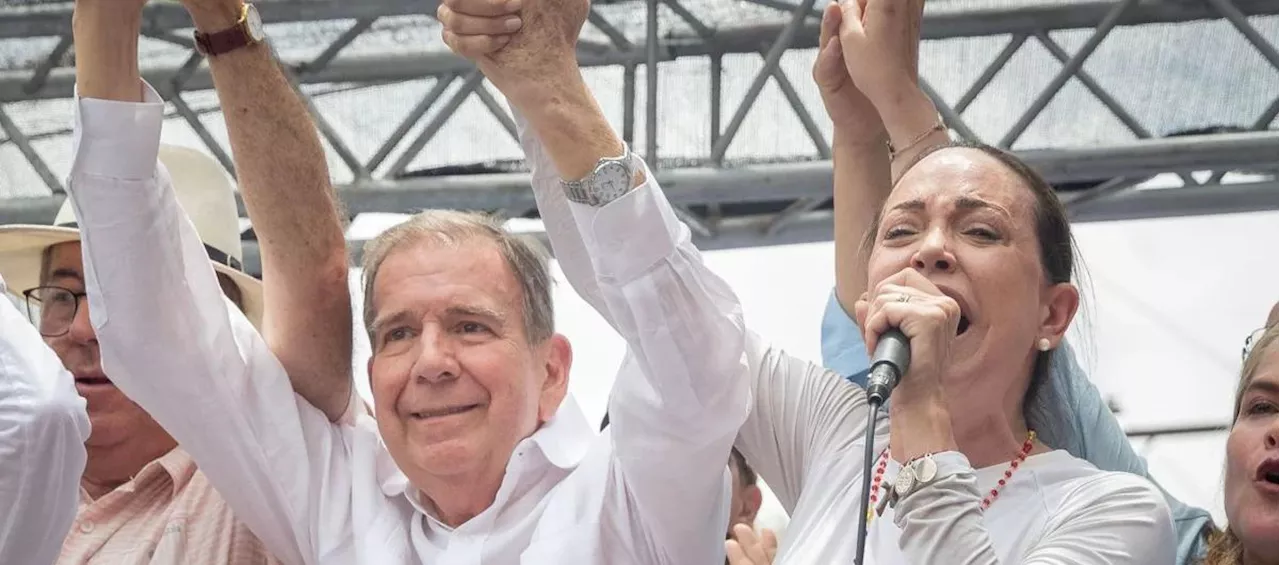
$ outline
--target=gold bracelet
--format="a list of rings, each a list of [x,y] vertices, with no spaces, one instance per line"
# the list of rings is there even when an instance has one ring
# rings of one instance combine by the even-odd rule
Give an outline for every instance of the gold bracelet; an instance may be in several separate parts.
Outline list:
[[[895,159],[902,153],[915,147],[935,132],[946,132],[947,128],[940,114],[936,123],[927,130],[916,136],[912,141],[902,148],[895,148],[890,140],[886,141],[891,160]]]

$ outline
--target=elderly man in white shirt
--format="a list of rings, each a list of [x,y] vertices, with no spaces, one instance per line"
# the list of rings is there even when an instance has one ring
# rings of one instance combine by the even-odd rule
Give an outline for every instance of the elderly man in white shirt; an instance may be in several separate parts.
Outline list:
[[[91,432],[83,398],[75,391],[71,374],[67,372],[58,358],[44,343],[38,332],[5,296],[5,282],[0,278],[0,504],[4,517],[0,522],[0,564],[46,565],[54,562],[77,511],[80,477],[86,462],[85,442]]]
[[[547,2],[525,11],[527,30],[505,64],[481,66],[519,112],[523,144],[533,167],[534,189],[555,248],[573,258],[560,263],[569,280],[603,309],[630,346],[611,401],[612,428],[598,437],[566,389],[571,357],[567,339],[552,332],[547,267],[531,246],[480,216],[429,212],[384,235],[368,251],[366,314],[375,352],[369,362],[376,420],[352,403],[336,423],[315,407],[347,402],[347,388],[322,393],[289,376],[251,324],[222,298],[195,234],[160,173],[134,170],[106,184],[77,183],[70,188],[81,220],[91,315],[108,369],[119,376],[116,383],[180,441],[235,510],[276,554],[309,563],[543,564],[676,564],[722,561],[721,533],[728,518],[728,452],[750,404],[743,354],[745,335],[737,298],[705,265],[649,172],[616,136],[592,99],[575,64],[574,45],[588,6],[581,0],[572,6]],[[279,205],[249,212],[255,224],[269,216],[299,222],[333,222]],[[160,132],[143,127],[132,135],[140,148]]]

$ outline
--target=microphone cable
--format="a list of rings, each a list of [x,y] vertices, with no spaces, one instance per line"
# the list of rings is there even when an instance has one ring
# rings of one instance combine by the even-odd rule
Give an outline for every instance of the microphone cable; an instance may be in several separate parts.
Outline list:
[[[865,544],[867,536],[868,518],[873,510],[869,506],[871,478],[874,471],[874,447],[876,418],[882,406],[878,398],[868,397],[870,408],[864,438],[864,469],[863,486],[860,498],[863,511],[859,513],[859,519],[857,533],[857,543],[854,565],[864,565]]]

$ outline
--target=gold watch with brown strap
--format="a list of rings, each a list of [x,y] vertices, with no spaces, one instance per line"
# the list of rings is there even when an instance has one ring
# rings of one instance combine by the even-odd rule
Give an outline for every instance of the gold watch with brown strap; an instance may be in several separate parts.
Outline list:
[[[194,37],[197,51],[208,58],[227,53],[241,48],[258,44],[265,39],[265,35],[261,18],[255,6],[246,2],[241,9],[239,20],[232,27],[212,33],[195,32]]]

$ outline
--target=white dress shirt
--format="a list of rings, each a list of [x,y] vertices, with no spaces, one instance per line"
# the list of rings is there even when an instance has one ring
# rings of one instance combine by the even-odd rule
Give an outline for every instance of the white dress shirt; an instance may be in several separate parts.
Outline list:
[[[0,510],[0,564],[46,565],[55,561],[76,514],[79,501],[79,485],[86,461],[85,443],[91,431],[84,400],[74,388],[73,379],[54,352],[48,348],[36,329],[10,300],[0,278]]]
[[[552,421],[517,446],[493,505],[456,529],[446,528],[427,512],[380,442],[375,423],[363,410],[337,424],[293,393],[283,368],[248,321],[224,299],[197,235],[177,204],[166,173],[155,165],[163,105],[151,89],[141,104],[78,100],[77,154],[69,187],[82,229],[89,302],[106,369],[124,392],[141,405],[181,443],[238,515],[285,563],[576,564],[697,564],[721,562],[728,509],[728,451],[750,405],[742,351],[745,337],[738,300],[706,267],[653,180],[601,209],[567,203],[545,160],[532,159],[538,200],[560,203],[544,210],[556,248],[585,248],[586,255],[560,261],[574,286],[591,286],[614,315],[609,319],[630,345],[628,359],[619,373],[611,407],[612,430],[597,436],[571,397],[566,399]]]
[[[1177,540],[1167,505],[1155,485],[1136,475],[1103,471],[1061,450],[1027,457],[986,512],[978,510],[984,494],[993,489],[1008,467],[1007,463],[975,470],[960,452],[938,453],[939,479],[904,498],[871,522],[865,561],[868,565],[998,564],[1075,565],[1165,565],[1174,563]],[[773,565],[853,564],[864,475],[864,435],[869,407],[863,390],[832,372],[790,356],[751,333],[746,353],[752,368],[754,405],[735,445],[770,486],[791,518]],[[888,440],[888,417],[882,412],[877,419],[875,454],[881,453]],[[901,466],[891,459],[882,480],[892,486]]]

